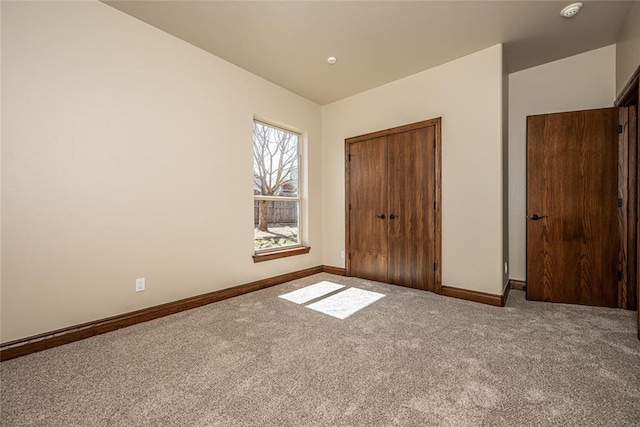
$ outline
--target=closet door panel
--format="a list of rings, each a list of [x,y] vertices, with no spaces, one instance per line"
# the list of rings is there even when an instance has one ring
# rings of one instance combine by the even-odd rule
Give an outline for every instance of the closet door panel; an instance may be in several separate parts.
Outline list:
[[[382,137],[350,144],[348,156],[349,160],[349,175],[348,190],[350,195],[349,218],[349,274],[358,277],[385,282],[387,281],[388,248],[387,237],[388,230],[387,207],[387,137]]]
[[[431,291],[435,291],[435,274],[434,270],[435,252],[434,236],[435,232],[435,136],[434,127],[431,126],[388,136],[388,170],[389,226],[388,275],[390,283]]]

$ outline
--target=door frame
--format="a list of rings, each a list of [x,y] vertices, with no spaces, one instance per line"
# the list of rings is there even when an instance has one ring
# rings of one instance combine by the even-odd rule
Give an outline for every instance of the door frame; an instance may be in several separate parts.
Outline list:
[[[638,237],[637,228],[638,208],[637,193],[638,178],[637,130],[637,105],[618,106],[619,123],[618,136],[619,153],[618,158],[618,184],[619,252],[618,257],[619,261],[618,276],[618,308],[636,310],[637,282],[637,241]]]
[[[640,66],[638,66],[617,97],[614,103],[615,107],[623,107],[636,106],[636,128],[635,139],[636,149],[635,151],[637,156],[635,164],[636,168],[640,163],[640,147],[637,146],[640,136],[638,134],[640,130],[640,94]],[[640,268],[640,233],[637,232],[640,228],[638,220],[640,216],[640,183],[636,187],[636,192],[635,196],[636,202],[636,211],[639,215],[636,219],[635,236],[621,236],[621,238],[635,238],[636,242],[636,266]],[[635,286],[637,301],[637,308],[638,312],[637,319],[637,331],[638,339],[640,339],[640,271],[636,271]],[[629,144],[633,144],[633,141],[629,141]],[[636,170],[636,177],[638,175]]]
[[[349,218],[350,194],[349,176],[350,176],[349,162],[350,144],[366,140],[383,137],[403,132],[430,127],[434,127],[435,147],[435,156],[434,160],[435,176],[435,224],[434,243],[435,275],[434,292],[440,295],[442,287],[442,263],[441,259],[442,249],[442,230],[441,197],[441,117],[436,118],[382,130],[345,139],[345,155],[344,159],[345,167],[345,270],[347,276],[351,276],[350,271],[350,244],[349,240],[350,232]]]

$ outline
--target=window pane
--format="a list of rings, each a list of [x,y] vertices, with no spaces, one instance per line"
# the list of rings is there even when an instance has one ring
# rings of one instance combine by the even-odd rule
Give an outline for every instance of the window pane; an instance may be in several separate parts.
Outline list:
[[[253,140],[254,152],[254,195],[292,197],[298,197],[298,175],[299,171],[298,154],[299,135],[282,129],[254,121],[254,136]]]
[[[299,201],[272,201],[256,200],[254,203],[254,246],[255,250],[259,250],[284,247],[300,244],[298,219],[299,205]]]

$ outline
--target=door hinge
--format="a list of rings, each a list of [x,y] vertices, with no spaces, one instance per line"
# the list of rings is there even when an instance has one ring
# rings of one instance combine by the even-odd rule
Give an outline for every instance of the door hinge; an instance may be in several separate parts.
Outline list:
[[[436,210],[436,203],[434,200],[433,205],[433,209]]]
[[[623,207],[623,200],[622,198],[618,198],[618,207]]]
[[[351,204],[349,204],[349,210],[353,209],[352,208]]]
[[[619,271],[618,274],[618,281],[621,281],[622,279],[622,271]]]
[[[436,263],[433,263],[433,264],[434,271],[438,270],[436,268]]]
[[[624,126],[620,124],[618,126],[618,134],[622,134],[624,131]]]
[[[351,154],[348,154],[347,158],[348,156],[348,161],[351,162]]]

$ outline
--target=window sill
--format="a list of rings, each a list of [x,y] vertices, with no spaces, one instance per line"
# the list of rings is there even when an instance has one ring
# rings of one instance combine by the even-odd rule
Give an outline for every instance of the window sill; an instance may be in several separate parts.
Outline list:
[[[266,261],[293,256],[310,253],[309,252],[311,248],[303,246],[301,247],[288,248],[272,251],[257,253],[253,255],[254,263]]]

